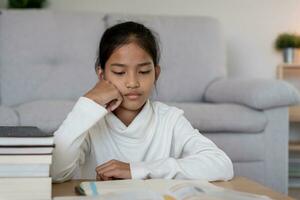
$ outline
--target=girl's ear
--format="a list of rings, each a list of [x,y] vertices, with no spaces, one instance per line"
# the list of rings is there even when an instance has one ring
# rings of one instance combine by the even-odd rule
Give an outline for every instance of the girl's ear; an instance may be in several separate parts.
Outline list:
[[[160,74],[161,69],[159,65],[158,65],[154,67],[155,69],[155,81],[157,81]]]
[[[103,80],[104,78],[104,72],[100,66],[97,66],[96,71],[97,76],[99,80]]]

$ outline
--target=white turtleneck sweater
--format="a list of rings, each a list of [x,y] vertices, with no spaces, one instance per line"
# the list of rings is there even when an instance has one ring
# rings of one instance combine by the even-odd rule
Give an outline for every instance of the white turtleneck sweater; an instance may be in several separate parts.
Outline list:
[[[148,100],[140,112],[133,120],[128,127],[121,122],[113,113],[109,113],[104,107],[85,97],[80,97],[74,107],[60,127],[54,134],[55,144],[55,149],[53,153],[53,163],[51,167],[51,175],[54,181],[64,181],[73,178],[92,179],[96,178],[95,167],[113,159],[129,163],[131,172],[132,179],[161,178],[203,179],[208,181],[221,180],[230,180],[233,176],[233,168],[232,163],[228,156],[211,141],[195,130],[183,115],[183,111],[177,108],[169,106],[160,102],[153,102]]]

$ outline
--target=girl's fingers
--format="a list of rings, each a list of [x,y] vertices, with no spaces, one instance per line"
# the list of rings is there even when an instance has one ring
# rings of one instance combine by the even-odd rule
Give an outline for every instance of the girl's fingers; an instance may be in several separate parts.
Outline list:
[[[112,163],[119,162],[115,160],[111,160],[107,162],[98,166],[97,166],[95,170],[97,171],[102,169],[112,164]]]
[[[97,174],[96,179],[97,181],[101,181],[102,180],[101,175]]]
[[[107,166],[98,170],[97,171],[98,174],[103,174],[111,170],[115,169],[115,166],[111,165]]]
[[[113,111],[117,108],[119,107],[123,100],[122,97],[120,97],[116,100],[118,101],[115,101],[114,105],[111,107],[111,111]]]
[[[121,93],[117,87],[110,82],[110,85],[111,83],[118,92],[118,94],[115,100],[114,101],[114,102],[111,107],[111,111],[113,111],[120,105],[123,100],[122,94]]]
[[[104,175],[102,176],[109,177],[112,179],[115,178],[121,178],[120,175],[120,170],[116,169],[110,169],[112,170],[108,170],[102,174]]]
[[[114,111],[112,109],[116,101],[117,100],[114,100],[110,102],[106,105],[108,106],[106,107],[109,112]]]
[[[117,108],[119,107],[123,100],[122,96],[121,95],[121,94],[117,97],[118,98],[112,101],[108,104],[107,109],[112,112],[113,111]]]
[[[128,179],[129,177],[129,172],[125,170],[117,169],[114,169],[107,171],[103,173],[103,176],[111,178],[109,179],[112,180],[112,179],[115,180]]]
[[[102,181],[107,181],[108,179],[108,177],[106,177],[101,174],[100,176],[101,176]]]
[[[106,177],[106,180],[105,181],[113,180],[115,178],[111,177]]]
[[[111,171],[111,170],[107,170],[103,172],[97,172],[96,180],[99,181],[105,181],[117,179],[118,178],[116,178],[112,176],[113,177],[107,176],[104,174],[108,174],[109,171]]]
[[[112,180],[112,178],[111,177],[107,177],[105,176],[101,173],[97,173],[96,178],[97,181],[103,181]]]
[[[114,160],[110,160],[110,161],[98,166],[95,170],[97,173],[102,179],[103,180],[122,179],[127,178],[131,178],[130,168],[128,163],[121,162],[121,161]]]

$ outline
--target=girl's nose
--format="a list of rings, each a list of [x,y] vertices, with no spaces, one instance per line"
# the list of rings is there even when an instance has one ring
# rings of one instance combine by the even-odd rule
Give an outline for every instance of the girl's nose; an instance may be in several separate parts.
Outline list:
[[[127,81],[126,83],[126,87],[129,88],[136,88],[140,87],[140,84],[137,77],[135,76],[137,75],[133,75],[129,76]]]

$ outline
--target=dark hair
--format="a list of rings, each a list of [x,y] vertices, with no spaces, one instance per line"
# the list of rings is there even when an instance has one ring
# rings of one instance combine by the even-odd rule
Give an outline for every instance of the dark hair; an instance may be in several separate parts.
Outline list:
[[[158,65],[160,57],[160,51],[157,39],[156,38],[151,30],[142,24],[131,21],[121,23],[113,26],[109,28],[104,32],[100,41],[97,58],[95,65],[95,69],[100,66],[104,70],[107,61],[115,49],[116,49],[124,45],[129,43],[134,42],[144,50],[151,56],[153,60],[154,66]]]

